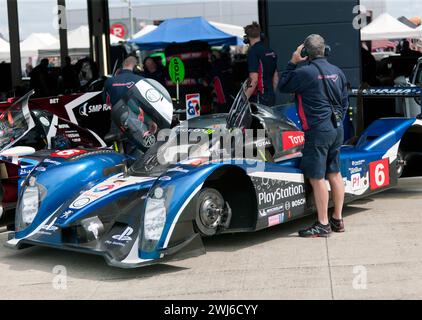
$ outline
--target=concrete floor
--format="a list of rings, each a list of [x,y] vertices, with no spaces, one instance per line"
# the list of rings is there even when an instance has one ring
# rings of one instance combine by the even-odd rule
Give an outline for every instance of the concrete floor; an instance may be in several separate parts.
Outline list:
[[[15,251],[0,247],[0,299],[309,299],[422,299],[422,179],[402,179],[399,187],[365,200],[353,203],[345,209],[346,234],[334,234],[330,239],[301,239],[296,236],[297,230],[312,222],[312,217],[252,234],[224,235],[205,240],[206,255],[169,264],[131,270],[122,270],[108,267],[100,257],[43,248],[32,248],[21,251]],[[67,274],[66,282],[62,282],[53,271],[54,266],[65,266]],[[0,243],[7,239],[6,233],[0,233]]]

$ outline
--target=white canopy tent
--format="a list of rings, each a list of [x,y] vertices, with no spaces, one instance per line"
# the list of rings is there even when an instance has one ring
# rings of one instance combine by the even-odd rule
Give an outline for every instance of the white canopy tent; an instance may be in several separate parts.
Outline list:
[[[210,21],[210,24],[217,28],[218,29],[228,34],[236,36],[242,39],[245,33],[244,32],[244,28],[240,26],[228,24],[217,22]]]
[[[145,35],[153,31],[158,27],[154,25],[146,25],[146,26],[142,28],[139,32],[134,35],[132,39],[135,39]]]
[[[10,47],[9,43],[5,40],[1,38],[0,39],[0,63],[4,61],[5,62],[10,62]]]
[[[375,19],[368,25],[361,29],[361,41],[381,40],[388,39],[390,40],[395,39],[417,39],[422,38],[422,29],[413,29],[407,26],[393,17],[386,12]]]
[[[54,43],[58,41],[58,39],[51,34],[49,33],[33,33],[20,43],[21,52],[37,52],[38,50],[47,48]]]

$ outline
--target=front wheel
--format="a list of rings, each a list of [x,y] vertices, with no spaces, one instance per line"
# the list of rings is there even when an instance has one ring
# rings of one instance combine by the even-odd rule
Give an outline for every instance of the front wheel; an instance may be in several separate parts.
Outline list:
[[[402,176],[404,169],[406,165],[406,163],[404,155],[402,151],[400,150],[399,149],[397,156],[397,164],[396,169],[397,167],[397,178],[399,178]]]
[[[197,203],[196,207],[195,224],[201,235],[206,236],[212,236],[216,234],[220,226],[224,223],[225,217],[225,202],[223,197],[220,192],[215,189],[211,188],[205,188],[199,194]]]

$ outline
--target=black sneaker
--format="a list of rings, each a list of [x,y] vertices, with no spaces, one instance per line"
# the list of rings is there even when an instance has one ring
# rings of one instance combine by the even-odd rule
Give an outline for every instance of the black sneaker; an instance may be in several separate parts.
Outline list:
[[[345,232],[345,228],[343,219],[339,220],[335,219],[336,218],[331,218],[330,220],[330,224],[332,231],[337,233],[341,233]]]
[[[317,222],[314,225],[306,229],[299,231],[299,236],[301,237],[308,238],[327,237],[331,234],[332,231],[330,225],[322,225],[321,223]]]

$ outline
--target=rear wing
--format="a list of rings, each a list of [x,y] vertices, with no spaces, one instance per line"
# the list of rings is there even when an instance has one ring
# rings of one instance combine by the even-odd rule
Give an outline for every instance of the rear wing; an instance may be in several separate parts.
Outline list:
[[[422,87],[375,87],[377,88],[357,89],[352,89],[349,93],[349,97],[382,98],[422,98]]]

